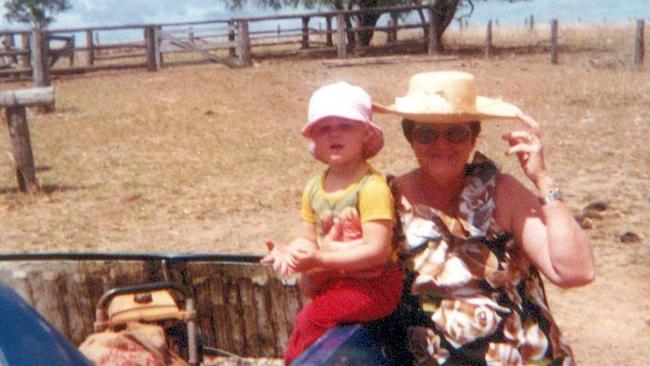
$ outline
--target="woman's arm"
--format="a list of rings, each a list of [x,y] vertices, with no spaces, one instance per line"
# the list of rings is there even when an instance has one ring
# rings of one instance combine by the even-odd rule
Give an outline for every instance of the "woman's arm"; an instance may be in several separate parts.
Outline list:
[[[510,132],[502,137],[511,145],[506,154],[516,154],[524,172],[538,190],[538,196],[527,189],[513,177],[503,174],[499,177],[497,184],[495,217],[501,226],[513,234],[515,240],[523,249],[533,263],[552,283],[561,287],[568,287],[584,285],[592,281],[595,276],[595,269],[592,249],[588,237],[573,217],[572,213],[565,203],[559,200],[542,205],[537,197],[543,197],[556,188],[555,182],[546,171],[540,134],[540,125],[529,116],[520,115],[519,120],[527,130]]]
[[[506,216],[499,224],[513,234],[515,241],[519,244],[535,266],[554,284],[561,287],[570,287],[584,285],[593,281],[595,274],[593,254],[589,240],[586,234],[575,220],[566,204],[560,201],[555,201],[545,205],[541,205],[536,195],[511,176],[503,175],[498,179],[496,200],[497,220],[501,217]]]

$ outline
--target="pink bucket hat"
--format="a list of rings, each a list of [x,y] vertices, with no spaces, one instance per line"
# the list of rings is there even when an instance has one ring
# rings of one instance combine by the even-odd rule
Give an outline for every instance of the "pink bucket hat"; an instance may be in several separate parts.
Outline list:
[[[302,128],[302,135],[308,138],[312,138],[316,124],[327,117],[339,117],[365,124],[369,127],[370,136],[364,147],[364,158],[368,159],[376,155],[382,149],[384,141],[382,128],[372,122],[372,104],[370,96],[360,87],[341,81],[324,86],[315,91],[312,96],[309,103],[308,118],[308,123]],[[313,154],[314,150],[313,142],[309,145],[309,149]]]

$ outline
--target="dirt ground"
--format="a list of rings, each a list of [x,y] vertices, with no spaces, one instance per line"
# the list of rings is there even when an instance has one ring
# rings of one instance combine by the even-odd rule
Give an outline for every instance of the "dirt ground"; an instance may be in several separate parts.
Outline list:
[[[587,287],[567,290],[546,286],[551,306],[581,365],[645,365],[650,357],[650,304],[643,299],[650,294],[650,200],[650,143],[650,73],[646,69],[639,71],[609,54],[586,52],[562,56],[560,65],[550,65],[547,55],[500,55],[488,60],[476,56],[440,62],[406,57],[398,64],[329,68],[317,60],[266,60],[246,69],[234,70],[214,65],[168,68],[156,73],[139,72],[91,74],[54,80],[57,111],[47,115],[30,112],[29,116],[38,178],[44,192],[33,196],[17,194],[8,138],[0,141],[0,151],[6,151],[0,161],[0,244],[3,252],[40,252],[63,251],[263,253],[263,239],[271,237],[284,242],[294,234],[299,215],[298,204],[303,183],[322,168],[308,155],[299,131],[305,120],[308,97],[317,86],[340,79],[363,86],[376,100],[386,103],[406,92],[408,75],[420,71],[450,69],[469,71],[477,76],[480,94],[500,97],[518,105],[542,124],[548,167],[568,197],[568,202],[577,216],[589,203],[604,202],[607,209],[591,216],[587,224],[597,260],[597,280]],[[377,114],[374,120],[386,130],[386,147],[372,163],[382,171],[398,174],[416,166],[395,118]],[[498,136],[518,126],[511,123],[484,123],[478,149],[497,160],[506,171],[524,180],[515,161],[503,155],[505,146]],[[628,232],[635,233],[639,240],[624,243],[620,237]]]

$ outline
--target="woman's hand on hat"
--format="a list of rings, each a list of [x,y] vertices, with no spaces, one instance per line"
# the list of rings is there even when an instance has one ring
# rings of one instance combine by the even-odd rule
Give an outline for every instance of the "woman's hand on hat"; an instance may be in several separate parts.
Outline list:
[[[545,179],[547,174],[543,154],[543,146],[540,138],[541,130],[539,123],[530,116],[523,114],[519,114],[517,118],[525,128],[525,130],[516,130],[503,135],[502,138],[507,141],[510,146],[506,152],[506,155],[516,155],[525,174],[536,186]]]

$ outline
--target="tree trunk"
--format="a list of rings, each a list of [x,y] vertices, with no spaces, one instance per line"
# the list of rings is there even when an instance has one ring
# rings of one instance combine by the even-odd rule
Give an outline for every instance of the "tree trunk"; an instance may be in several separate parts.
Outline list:
[[[355,47],[356,43],[356,33],[348,30],[347,35],[348,40],[347,45],[347,49],[351,49]],[[351,29],[355,26],[353,24],[350,16],[346,15],[345,17],[346,29]],[[348,4],[347,10],[352,10],[354,6],[355,2],[351,0]]]
[[[432,9],[431,15],[432,17],[431,22],[433,26],[434,34],[435,39],[433,43],[436,47],[433,52],[439,53],[444,51],[444,46],[442,38],[444,32],[452,21],[461,0],[436,0],[431,9]]]
[[[423,31],[423,35],[428,38],[429,30],[430,28],[423,11],[422,9],[417,9],[417,12],[419,16],[421,23]],[[421,1],[417,0],[419,1],[415,1],[415,4],[419,6],[421,5]]]
[[[368,46],[370,43],[374,34],[374,30],[365,30],[358,32],[347,31],[348,43],[348,48],[352,48],[357,44],[364,46]],[[354,16],[357,27],[374,27],[381,16],[381,13],[366,13]],[[359,1],[352,1],[346,2],[347,6],[347,10],[353,10],[357,5],[359,9],[371,9],[381,6],[380,0],[361,0]],[[346,16],[345,20],[347,29],[355,27],[350,16]],[[346,9],[342,1],[336,1],[333,6],[338,10],[342,10]]]
[[[362,27],[374,27],[379,19],[381,15],[380,13],[364,13],[357,16],[358,24]],[[366,30],[359,32],[360,42],[362,46],[368,46],[373,37],[374,31],[372,30]],[[358,2],[361,9],[368,9],[378,7],[379,5],[377,0],[362,0]]]

